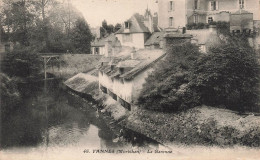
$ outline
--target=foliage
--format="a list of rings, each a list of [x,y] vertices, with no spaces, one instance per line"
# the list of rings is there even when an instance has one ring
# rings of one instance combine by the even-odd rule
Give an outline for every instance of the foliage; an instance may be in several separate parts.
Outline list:
[[[221,21],[215,22],[217,21],[213,21],[213,22],[208,23],[210,24],[204,23],[190,23],[186,25],[187,29],[189,30],[196,29],[194,30],[198,29],[202,29],[209,28],[209,25],[216,25],[217,32],[224,35],[229,35],[230,33],[230,24],[229,22]]]
[[[72,6],[68,0],[61,1],[55,0],[41,0],[29,1],[25,0],[15,1],[3,0],[3,6],[0,7],[1,29],[1,37],[4,42],[12,42],[20,48],[25,48],[29,47],[37,52],[45,53],[48,52],[60,52],[73,51],[74,48],[78,48],[79,44],[71,43],[72,41],[73,35],[72,31],[75,30],[77,19],[84,17]],[[85,43],[90,44],[91,38]]]
[[[186,26],[188,30],[197,29],[203,29],[208,27],[206,24],[202,23],[189,23],[191,24],[187,24]]]
[[[105,20],[103,21],[102,22],[102,26],[100,28],[101,37],[105,37],[105,36],[110,34],[113,33],[117,32],[122,26],[121,24],[117,23],[115,26],[111,24],[108,25],[106,20]]]
[[[259,74],[260,76],[259,65],[257,62],[256,54],[252,48],[243,46],[238,47],[238,45],[227,44],[216,48],[212,48],[210,53],[201,57],[195,65],[192,76],[189,86],[193,91],[200,95],[202,103],[208,105],[216,106],[223,105],[227,108],[243,112],[246,110],[252,111],[252,107],[256,107],[256,103],[258,102],[259,86],[258,84],[260,79]]]
[[[19,48],[15,49],[12,53],[6,55],[4,59],[3,63],[1,63],[1,69],[2,71],[10,76],[16,76],[24,78],[30,76],[34,76],[38,75],[40,71],[42,66],[41,64],[42,64],[39,57],[36,53],[32,51],[32,48],[28,47],[26,48]]]
[[[210,52],[207,54],[200,54],[195,46],[188,44],[180,46],[174,46],[165,59],[157,65],[154,72],[148,76],[139,99],[139,105],[147,109],[163,111],[172,111],[174,112],[193,107],[200,104],[204,104],[217,107],[221,106],[229,109],[242,112],[249,111],[259,111],[259,106],[257,106],[259,102],[259,91],[260,69],[257,60],[257,55],[253,49],[248,44],[246,37],[230,37],[225,44],[211,48]]]
[[[4,118],[11,113],[11,111],[18,107],[21,102],[21,99],[20,94],[17,88],[16,82],[6,75],[7,74],[0,73],[1,83],[1,95],[0,93],[1,99],[1,111],[2,119],[6,119]]]
[[[185,109],[193,105],[189,102],[193,102],[197,101],[197,99],[190,90],[186,87],[190,80],[191,69],[198,58],[200,54],[197,47],[191,44],[187,43],[186,44],[172,47],[171,51],[167,54],[166,58],[159,63],[152,74],[150,74],[146,80],[146,83],[143,88],[141,95],[139,99],[139,105],[145,108],[154,110],[167,111],[176,111]]]
[[[78,19],[76,22],[75,26],[72,31],[72,37],[71,37],[73,45],[75,48],[77,52],[84,53],[90,53],[91,44],[90,43],[93,39],[93,37],[90,30],[88,25],[84,19]]]

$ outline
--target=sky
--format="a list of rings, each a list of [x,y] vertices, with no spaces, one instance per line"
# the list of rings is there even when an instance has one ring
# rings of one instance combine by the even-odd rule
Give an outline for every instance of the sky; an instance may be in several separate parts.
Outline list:
[[[112,24],[114,25],[117,23],[121,23],[128,19],[135,13],[145,14],[144,13],[146,8],[148,7],[152,12],[152,13],[157,12],[157,3],[154,2],[157,0],[71,0],[72,5],[80,11],[83,15],[90,26],[91,27],[95,27],[100,26],[102,22],[105,18],[108,24]]]

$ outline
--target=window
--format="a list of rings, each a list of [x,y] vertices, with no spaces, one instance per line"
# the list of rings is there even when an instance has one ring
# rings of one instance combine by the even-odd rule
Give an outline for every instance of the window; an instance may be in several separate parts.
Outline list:
[[[174,11],[174,1],[170,1],[169,4],[169,11]]]
[[[172,27],[173,27],[173,17],[169,17],[169,26]]]
[[[210,10],[213,11],[218,10],[218,5],[217,1],[210,1]]]
[[[239,0],[239,5],[240,9],[244,9],[244,0]]]
[[[212,17],[208,17],[208,23],[209,23],[213,22],[213,18]]]
[[[99,54],[99,48],[96,47],[95,50],[95,54]]]
[[[121,74],[125,73],[124,72],[124,68],[119,68],[120,75]]]
[[[198,15],[194,15],[194,23],[198,23]]]
[[[194,0],[194,8],[195,10],[198,9],[198,0]]]
[[[130,28],[130,26],[129,22],[125,22],[125,28],[128,29]]]

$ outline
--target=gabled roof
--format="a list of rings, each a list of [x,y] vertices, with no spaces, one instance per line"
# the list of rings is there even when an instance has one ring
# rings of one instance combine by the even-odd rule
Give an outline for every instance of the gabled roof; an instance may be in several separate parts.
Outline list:
[[[154,32],[159,32],[163,29],[159,28],[158,23],[158,15],[157,17],[153,17],[153,24]]]
[[[136,13],[127,21],[131,23],[130,24],[129,32],[126,33],[148,33],[149,31],[149,30],[144,24],[144,17],[141,15],[137,13]],[[124,26],[120,28],[116,33],[117,34],[124,34],[125,29]]]
[[[117,40],[117,39],[115,35],[116,34],[111,34],[106,37],[100,38],[102,39],[97,39],[93,42],[91,44],[92,47],[100,47],[105,46],[105,41],[112,41],[112,46]]]
[[[160,44],[160,41],[163,40],[164,34],[164,32],[155,32],[149,37],[150,38],[146,41],[145,46],[156,45]]]
[[[99,70],[105,73],[110,77],[117,77],[127,79],[132,79],[141,72],[152,65],[157,61],[161,59],[165,54],[164,55],[163,50],[157,49],[152,50],[146,49],[142,49],[144,50],[139,50],[134,53],[134,59],[131,59],[131,56],[125,56],[125,58],[120,60],[116,57],[113,58],[117,60],[112,62],[114,63],[113,64],[117,63],[117,66],[112,70],[109,64],[106,65],[99,68]],[[126,72],[124,74],[120,74],[119,69],[120,67],[127,68]]]

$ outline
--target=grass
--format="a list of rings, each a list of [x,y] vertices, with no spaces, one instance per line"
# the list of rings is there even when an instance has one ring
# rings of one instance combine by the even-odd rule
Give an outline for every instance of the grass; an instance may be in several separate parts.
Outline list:
[[[260,120],[258,116],[251,115],[247,116],[241,116],[228,110],[224,109],[219,109],[205,106],[201,106],[188,110],[184,112],[176,113],[166,113],[154,112],[136,108],[133,112],[122,124],[128,128],[132,129],[160,142],[165,144],[180,143],[188,145],[214,145],[224,147],[237,145],[255,147],[260,147]]]
[[[65,54],[60,57],[61,63],[60,61],[61,65],[60,70],[58,63],[55,64],[53,68],[52,67],[48,67],[46,71],[54,74],[57,76],[59,76],[64,79],[67,79],[77,74],[82,72],[85,73],[94,69],[95,69],[96,65],[98,65],[99,59],[100,61],[101,56],[96,55],[80,54]],[[50,63],[51,65],[51,62]]]

